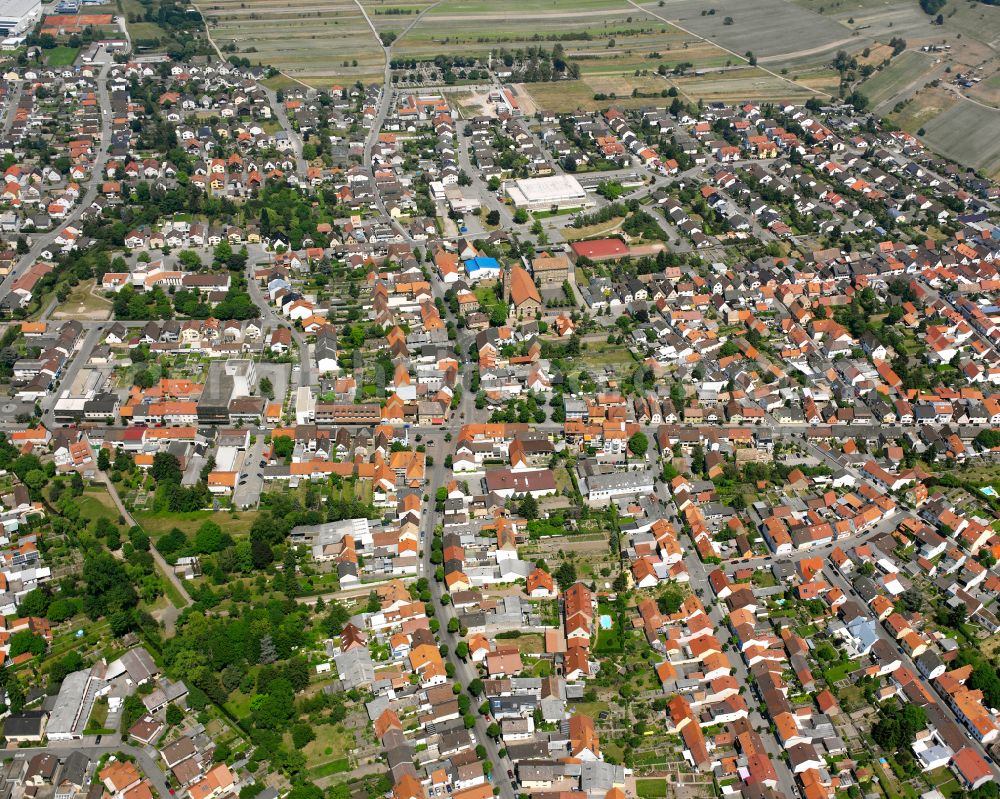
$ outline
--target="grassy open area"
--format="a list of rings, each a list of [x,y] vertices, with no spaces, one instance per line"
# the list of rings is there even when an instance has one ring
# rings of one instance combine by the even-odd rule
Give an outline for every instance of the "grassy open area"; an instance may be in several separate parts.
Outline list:
[[[95,520],[99,518],[105,518],[117,524],[119,513],[111,497],[105,489],[92,487],[85,490],[83,495],[77,499],[77,505],[81,514],[81,518],[88,520]]]
[[[280,72],[271,77],[263,79],[261,82],[267,87],[274,91],[291,89],[302,86],[300,82]]]
[[[350,769],[350,754],[356,747],[354,732],[341,725],[332,725],[324,724],[313,727],[317,738],[308,744],[302,750],[309,764],[315,764],[311,770],[313,776],[330,776]],[[290,744],[290,734],[285,742]]]
[[[203,522],[211,520],[218,524],[224,533],[228,533],[233,536],[247,534],[257,515],[257,511],[247,511],[232,513],[206,510],[186,513],[161,513],[138,511],[133,514],[137,522],[142,526],[146,533],[155,539],[176,527],[189,534],[194,533]]]
[[[80,48],[61,45],[51,49],[43,51],[49,66],[67,66],[72,64],[75,60],[79,52]]]
[[[346,758],[340,758],[310,769],[310,775],[315,778],[330,776],[348,771],[350,770],[350,761]]]
[[[844,679],[850,673],[854,672],[858,668],[859,664],[857,660],[851,660],[839,663],[827,669],[822,673],[828,683],[832,684]]]
[[[641,799],[659,799],[666,796],[666,780],[661,778],[656,779],[640,779],[636,780],[636,790],[637,796]]]
[[[577,241],[592,238],[597,238],[609,235],[618,231],[624,221],[624,217],[616,217],[607,222],[578,228],[572,227],[563,229],[562,236],[567,241]],[[589,281],[583,274],[584,270],[577,269],[577,280],[582,285],[588,285]]]
[[[88,280],[80,283],[72,289],[65,302],[61,303],[52,314],[53,319],[74,319],[100,321],[110,319],[112,312],[112,302],[102,295],[94,280]]]

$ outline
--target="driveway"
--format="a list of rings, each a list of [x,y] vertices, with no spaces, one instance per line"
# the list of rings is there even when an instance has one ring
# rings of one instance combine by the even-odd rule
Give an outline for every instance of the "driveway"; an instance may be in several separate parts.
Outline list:
[[[237,509],[255,508],[258,504],[263,486],[260,463],[262,453],[265,447],[264,434],[258,434],[255,441],[247,451],[243,469],[234,493],[233,504]]]

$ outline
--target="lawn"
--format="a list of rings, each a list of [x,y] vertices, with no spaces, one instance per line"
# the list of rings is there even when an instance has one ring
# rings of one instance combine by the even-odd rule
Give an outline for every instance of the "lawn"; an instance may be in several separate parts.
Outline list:
[[[107,717],[109,712],[108,702],[105,697],[100,697],[94,702],[91,714],[86,726],[86,732],[93,734],[110,734],[115,731],[106,728]]]
[[[349,760],[350,754],[356,747],[356,740],[353,732],[338,725],[321,724],[313,726],[316,738],[305,746],[302,750],[308,764],[316,764],[311,771],[314,776],[327,776],[349,770],[351,766]],[[286,744],[291,745],[290,734],[286,738]],[[316,772],[323,769],[323,773]]]
[[[666,796],[666,781],[663,779],[638,779],[636,782],[636,790],[637,796],[641,799],[658,799]]]
[[[345,772],[350,770],[350,762],[348,758],[340,758],[310,769],[310,775],[315,778],[326,777]]]
[[[167,579],[162,579],[163,587],[165,596],[176,609],[183,609],[187,607],[187,603],[184,599],[180,592],[171,580]]]
[[[606,603],[599,603],[598,607],[597,630],[597,642],[595,648],[595,653],[619,653],[624,651],[624,635],[621,626],[621,621],[614,606]],[[606,629],[601,625],[600,621],[602,616],[609,616],[612,622],[611,627]]]
[[[836,664],[823,672],[824,679],[830,684],[838,682],[846,678],[846,676],[856,670],[859,665],[858,661],[850,660]]]
[[[74,62],[79,52],[80,48],[61,45],[44,52],[49,66],[69,66]]]

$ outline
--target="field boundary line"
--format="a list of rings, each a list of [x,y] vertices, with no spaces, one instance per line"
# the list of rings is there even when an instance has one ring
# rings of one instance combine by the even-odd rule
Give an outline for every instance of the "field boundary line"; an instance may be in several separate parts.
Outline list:
[[[435,2],[429,5],[419,12],[416,16],[396,37],[392,43],[393,45],[401,39],[419,23],[423,16],[445,1],[443,0],[435,0]]]

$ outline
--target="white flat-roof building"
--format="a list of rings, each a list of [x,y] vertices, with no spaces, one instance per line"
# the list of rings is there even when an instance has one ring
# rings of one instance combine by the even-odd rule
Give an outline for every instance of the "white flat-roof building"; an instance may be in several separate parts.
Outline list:
[[[585,191],[577,179],[570,175],[555,175],[546,177],[522,179],[507,182],[505,188],[506,193],[516,207],[531,210],[547,210],[553,206],[561,208],[573,208],[591,206],[595,204],[593,200],[589,199]]]
[[[41,13],[41,0],[0,0],[0,34],[6,37],[19,36],[29,31],[38,20]]]

